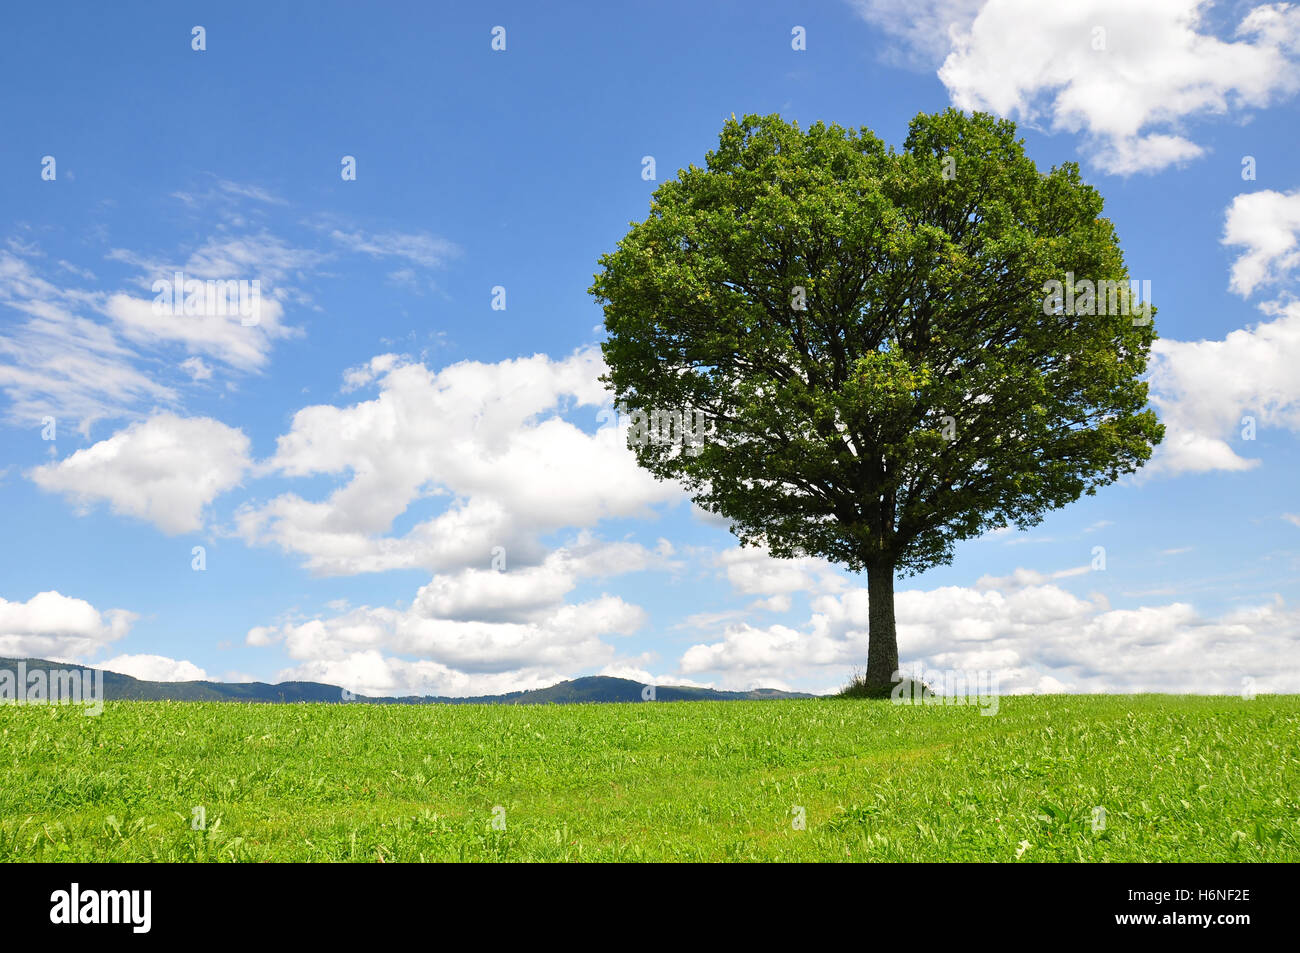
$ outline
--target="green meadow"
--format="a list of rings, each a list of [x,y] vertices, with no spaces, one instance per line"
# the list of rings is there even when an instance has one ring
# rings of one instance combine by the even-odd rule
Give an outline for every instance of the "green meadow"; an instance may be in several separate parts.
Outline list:
[[[73,707],[0,707],[0,861],[954,861],[1300,861],[1300,696],[1219,697],[1142,695],[1003,697],[996,716],[976,708],[844,699],[521,706],[288,705],[178,702],[109,702],[98,718]]]

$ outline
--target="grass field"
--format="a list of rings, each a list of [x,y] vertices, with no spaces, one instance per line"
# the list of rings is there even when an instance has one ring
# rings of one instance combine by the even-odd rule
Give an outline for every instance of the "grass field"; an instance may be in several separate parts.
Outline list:
[[[1300,697],[1039,696],[1003,698],[997,716],[981,716],[975,707],[908,706],[845,699],[542,706],[247,705],[228,703],[110,702],[98,718],[74,708],[0,707],[0,860],[203,861],[635,860],[1040,861],[1300,861]],[[1092,829],[1096,807],[1105,808],[1105,830]],[[201,805],[207,829],[192,830]]]

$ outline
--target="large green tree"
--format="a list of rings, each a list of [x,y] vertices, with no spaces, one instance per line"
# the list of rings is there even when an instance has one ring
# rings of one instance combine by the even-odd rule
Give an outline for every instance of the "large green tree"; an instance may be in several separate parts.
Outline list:
[[[898,665],[893,579],[951,560],[956,542],[1008,524],[1027,529],[1055,509],[1142,466],[1163,435],[1142,380],[1155,329],[1128,293],[1129,275],[1099,192],[1083,182],[1074,162],[1040,173],[1009,121],[950,110],[914,118],[901,151],[888,147],[870,131],[817,123],[805,131],[775,115],[728,121],[702,169],[692,165],[656,189],[646,221],[634,223],[615,251],[603,256],[591,292],[605,307],[607,384],[634,421],[628,437],[641,465],[660,478],[680,479],[701,506],[726,518],[743,544],[765,545],[775,557],[818,555],[867,575],[869,599],[868,687],[886,692]]]

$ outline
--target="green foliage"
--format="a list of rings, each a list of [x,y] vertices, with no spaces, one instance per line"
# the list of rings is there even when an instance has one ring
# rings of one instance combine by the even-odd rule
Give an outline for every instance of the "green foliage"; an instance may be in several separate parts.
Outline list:
[[[665,860],[1014,861],[1299,861],[1300,850],[1300,697],[1185,697],[1149,696],[1004,696],[994,717],[974,707],[838,699],[530,706],[241,705],[225,703],[110,702],[97,718],[71,707],[0,707],[0,861],[661,861]],[[1106,829],[1094,832],[1091,820],[1096,806],[1106,809]],[[806,830],[791,826],[794,805],[806,809]],[[194,807],[205,809],[205,829],[193,830]],[[492,826],[496,806],[504,808],[504,830]]]
[[[632,444],[640,463],[660,478],[681,479],[703,507],[727,517],[743,543],[766,543],[776,556],[819,555],[854,569],[880,564],[913,573],[951,559],[954,543],[1002,525],[1033,526],[1049,511],[1141,467],[1163,435],[1142,381],[1155,327],[1126,315],[1044,314],[1045,284],[1068,278],[1127,283],[1129,275],[1101,198],[1071,162],[1041,174],[1008,121],[950,110],[914,119],[902,150],[888,148],[870,132],[817,123],[805,131],[775,115],[728,121],[704,168],[691,166],[655,190],[650,213],[605,257],[590,291],[605,305],[607,382],[624,408],[698,412],[715,430],[701,448],[651,440]]]

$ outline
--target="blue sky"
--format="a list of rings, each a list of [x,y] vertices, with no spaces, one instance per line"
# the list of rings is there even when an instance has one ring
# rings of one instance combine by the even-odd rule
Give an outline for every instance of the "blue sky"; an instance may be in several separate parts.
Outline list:
[[[597,261],[646,210],[654,186],[709,150],[733,111],[866,127],[898,145],[912,116],[958,104],[1015,118],[1039,167],[1075,160],[1105,196],[1133,277],[1150,281],[1159,311],[1151,393],[1170,435],[1145,472],[1055,513],[1030,533],[1004,531],[960,545],[953,564],[898,582],[899,647],[905,664],[993,671],[1010,691],[1300,691],[1300,507],[1293,477],[1300,459],[1300,309],[1294,297],[1300,226],[1300,11],[1287,5],[1085,2],[1048,10],[1026,2],[859,2],[618,5],[315,6],[122,4],[69,15],[29,6],[12,11],[0,47],[8,79],[0,91],[0,502],[0,652],[86,661],[144,677],[313,678],[368,692],[467,694],[534,687],[597,671],[664,683],[833,689],[866,660],[866,583],[818,560],[777,561],[737,544],[679,491],[637,472],[598,384],[601,310],[586,294]],[[181,269],[189,279],[259,281],[259,324],[224,316],[156,315],[152,283]],[[356,180],[341,178],[343,156],[355,157]],[[658,181],[642,178],[644,156],[653,156]],[[505,27],[505,50],[492,50],[493,27]]]

